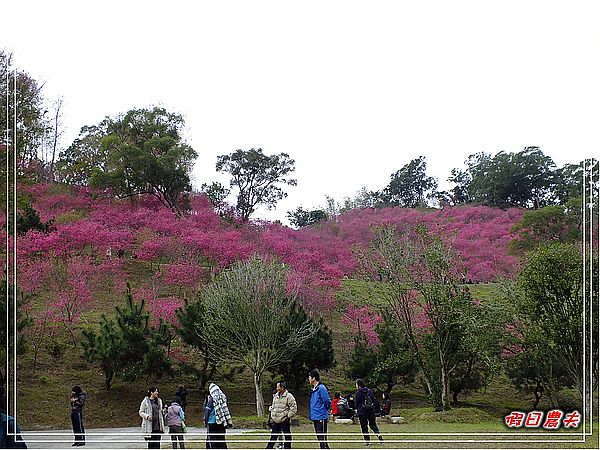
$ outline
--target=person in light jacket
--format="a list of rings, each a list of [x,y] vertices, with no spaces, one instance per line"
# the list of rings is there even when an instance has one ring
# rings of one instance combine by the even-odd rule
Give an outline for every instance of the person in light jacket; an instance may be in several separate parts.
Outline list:
[[[149,387],[149,389],[146,397],[142,400],[139,411],[139,414],[142,419],[142,432],[146,440],[148,440],[148,449],[160,449],[160,444],[161,436],[165,429],[163,403],[159,396],[159,392],[156,386]]]
[[[182,423],[185,419],[185,414],[183,409],[180,405],[181,399],[177,396],[175,396],[167,410],[167,425],[169,428],[169,432],[171,436],[172,445],[173,449],[177,449],[177,441],[179,441],[179,449],[185,449]]]
[[[284,449],[291,449],[291,442],[292,440],[290,428],[290,420],[297,412],[297,404],[293,395],[287,391],[285,382],[281,381],[276,384],[276,389],[270,409],[272,424],[272,432],[269,443],[267,444],[266,449],[272,449],[281,433],[283,433],[285,441],[284,444]]]

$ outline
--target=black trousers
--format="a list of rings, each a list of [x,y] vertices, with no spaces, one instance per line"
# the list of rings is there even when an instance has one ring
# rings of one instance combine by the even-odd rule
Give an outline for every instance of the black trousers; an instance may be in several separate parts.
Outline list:
[[[172,425],[174,426],[169,426],[169,432],[171,436],[172,446],[173,449],[177,449],[177,441],[179,441],[179,448],[181,449],[185,449],[185,445],[184,441],[183,430],[182,426],[178,425]]]
[[[148,449],[160,449],[160,444],[162,433],[160,432],[152,432],[150,439],[148,441]]]
[[[370,436],[368,430],[368,425],[376,435],[380,437],[380,431],[377,425],[374,411],[365,415],[360,415],[359,418],[362,433],[366,442],[370,442]]]
[[[291,449],[291,445],[292,439],[290,428],[290,423],[289,419],[279,423],[272,422],[272,431],[269,443],[267,444],[266,449],[272,449],[281,433],[283,433],[284,437],[284,449]]]
[[[71,418],[74,436],[75,443],[85,443],[85,432],[83,424],[83,416],[81,411],[71,411]]]
[[[327,425],[328,419],[322,420],[313,420],[313,423],[318,442],[319,440],[320,449],[329,449],[327,441]]]
[[[208,424],[207,440],[206,445],[206,449],[227,449],[226,439],[225,437],[226,429],[224,425],[214,423],[216,424]]]

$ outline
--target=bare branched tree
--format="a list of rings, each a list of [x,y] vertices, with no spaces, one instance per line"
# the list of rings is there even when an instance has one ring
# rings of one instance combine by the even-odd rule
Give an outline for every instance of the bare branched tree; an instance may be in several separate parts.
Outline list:
[[[214,283],[205,290],[200,298],[206,305],[206,322],[198,325],[198,335],[206,339],[210,355],[217,362],[225,361],[243,364],[253,372],[256,394],[257,415],[263,416],[265,412],[262,390],[262,377],[265,372],[289,360],[318,330],[318,325],[308,318],[300,323],[290,320],[299,306],[297,294],[288,290],[286,280],[287,271],[279,261],[265,262],[257,256],[245,262],[238,262],[219,276]]]

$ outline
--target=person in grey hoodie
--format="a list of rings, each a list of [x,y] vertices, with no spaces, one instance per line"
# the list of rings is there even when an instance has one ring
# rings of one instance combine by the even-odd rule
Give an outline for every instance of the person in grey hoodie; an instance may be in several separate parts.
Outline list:
[[[83,410],[86,398],[86,394],[82,392],[81,386],[76,385],[72,387],[72,391],[70,396],[71,418],[75,442],[71,446],[81,446],[85,445],[85,432],[83,422]]]
[[[182,407],[180,405],[181,399],[177,396],[175,396],[167,410],[167,425],[169,428],[169,432],[171,436],[172,445],[173,449],[177,449],[177,442],[179,441],[179,449],[185,449],[182,423],[185,419],[185,414]]]

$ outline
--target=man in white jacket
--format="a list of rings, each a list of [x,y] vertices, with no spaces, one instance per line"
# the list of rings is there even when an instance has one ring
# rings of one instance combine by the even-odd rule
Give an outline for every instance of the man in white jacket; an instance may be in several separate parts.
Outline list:
[[[142,401],[140,407],[139,414],[142,419],[142,432],[146,440],[148,440],[148,449],[160,449],[160,444],[161,436],[165,429],[163,404],[161,399],[159,397],[159,392],[157,386],[153,386],[149,388],[147,395]]]
[[[287,391],[285,382],[281,381],[276,384],[276,389],[270,409],[272,432],[270,440],[265,449],[272,449],[280,434],[283,433],[285,441],[284,444],[284,449],[291,449],[291,442],[292,440],[290,426],[290,420],[297,412],[297,404],[293,395]]]

